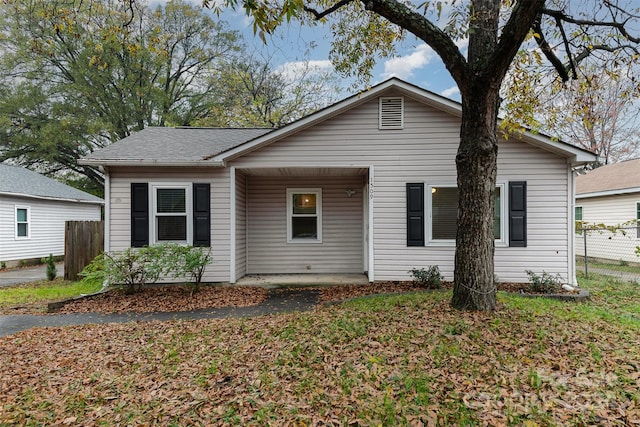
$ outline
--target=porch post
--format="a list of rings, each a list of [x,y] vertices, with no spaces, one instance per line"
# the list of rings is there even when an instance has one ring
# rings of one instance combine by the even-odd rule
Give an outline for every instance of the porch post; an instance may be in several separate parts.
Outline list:
[[[229,283],[236,283],[236,169],[233,165],[230,169],[229,187],[230,207],[230,224],[229,228],[230,232],[230,258],[229,269],[230,267],[229,276]]]
[[[373,213],[374,209],[374,165],[369,165],[369,176],[368,195],[365,196],[369,198],[368,209],[369,207],[368,216],[368,238],[369,242],[368,247],[368,276],[369,282],[374,282],[375,278],[374,273],[374,217]]]

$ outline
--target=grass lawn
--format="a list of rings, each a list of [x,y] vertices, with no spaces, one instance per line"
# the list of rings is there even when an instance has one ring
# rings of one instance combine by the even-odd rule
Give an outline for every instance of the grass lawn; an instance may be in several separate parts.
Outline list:
[[[87,294],[99,291],[102,284],[64,281],[60,278],[53,281],[44,280],[27,284],[0,288],[0,312],[10,314],[13,308],[17,306],[22,306],[37,307],[44,311],[48,302],[57,301],[83,294]]]
[[[362,299],[309,312],[245,319],[131,323],[33,330],[0,339],[0,425],[290,425],[295,426],[328,425],[394,426],[399,425],[491,425],[536,426],[633,425],[640,422],[640,290],[637,285],[593,278],[582,285],[592,293],[592,301],[584,304],[567,303],[499,294],[500,309],[492,314],[461,312],[449,308],[450,292],[428,292]]]

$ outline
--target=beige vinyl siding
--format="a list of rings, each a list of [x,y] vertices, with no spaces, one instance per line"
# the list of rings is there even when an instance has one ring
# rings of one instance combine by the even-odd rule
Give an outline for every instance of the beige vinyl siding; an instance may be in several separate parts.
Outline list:
[[[576,235],[576,255],[584,257],[584,239],[587,238],[587,246],[588,256],[605,260],[633,262],[638,263],[640,259],[635,252],[636,247],[640,245],[636,228],[629,228],[625,234],[619,232],[614,234],[605,231],[599,232],[589,232],[585,235]],[[640,193],[583,198],[577,198],[576,205],[583,207],[583,221],[587,224],[595,224],[616,225],[627,223],[625,227],[634,227],[628,222],[636,219],[637,212],[636,204],[640,202]]]
[[[117,251],[130,247],[131,237],[131,230],[130,193],[131,183],[138,182],[186,183],[199,182],[211,184],[211,240],[213,263],[207,268],[203,281],[208,282],[229,281],[230,248],[229,227],[230,206],[229,185],[229,169],[181,168],[149,168],[110,168],[110,201],[111,205],[110,226],[110,251]]]
[[[10,196],[1,195],[0,200],[0,261],[10,261],[45,257],[52,253],[56,257],[64,254],[65,221],[78,220],[101,220],[101,205],[93,204]],[[30,238],[15,239],[15,209],[16,205],[29,208],[30,218],[29,226],[30,230]]]
[[[246,203],[246,178],[242,173],[236,172],[235,198],[236,208],[236,261],[236,280],[247,274],[247,257],[246,236],[247,222],[246,218],[247,214]]]
[[[234,160],[229,164],[241,168],[288,167],[374,166],[374,244],[375,280],[401,280],[410,278],[407,272],[411,268],[438,265],[448,280],[453,278],[454,246],[406,247],[406,205],[405,184],[409,182],[424,182],[429,185],[456,184],[455,156],[459,142],[460,119],[405,97],[404,130],[378,130],[378,99],[372,100],[340,115]],[[496,273],[502,281],[527,281],[525,270],[544,271],[567,278],[569,274],[567,237],[568,187],[568,167],[565,159],[531,146],[514,137],[507,141],[501,141],[499,151],[498,182],[527,180],[528,248],[496,248]],[[258,271],[253,268],[249,257],[249,272]],[[249,246],[250,252],[254,244],[250,239]],[[397,95],[390,91],[383,96]],[[288,261],[274,258],[273,262]]]
[[[640,193],[625,194],[597,197],[581,198],[577,197],[575,203],[579,206],[583,206],[583,221],[591,224],[598,223],[609,225],[618,225],[636,219],[636,203],[640,202]]]
[[[248,176],[247,181],[248,195],[248,270],[249,274],[288,273],[363,273],[363,251],[362,176],[298,178]],[[287,188],[322,188],[322,243],[287,242],[287,226],[286,193]],[[348,197],[344,191],[349,188],[358,190],[352,197]]]

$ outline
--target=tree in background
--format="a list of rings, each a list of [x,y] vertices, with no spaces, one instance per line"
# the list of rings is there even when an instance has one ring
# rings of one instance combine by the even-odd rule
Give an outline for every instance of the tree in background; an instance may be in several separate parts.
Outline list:
[[[0,48],[3,53],[0,69],[2,76],[0,88],[0,162],[7,159],[48,172],[76,172],[70,179],[83,181],[93,187],[102,188],[102,175],[91,167],[77,165],[76,160],[95,149],[114,142],[148,126],[185,125],[209,114],[208,95],[215,87],[210,77],[211,71],[219,62],[232,58],[240,46],[237,34],[209,17],[201,8],[181,1],[172,1],[154,11],[138,3],[113,0],[52,1],[42,0],[9,1],[0,2]]]
[[[325,106],[333,100],[335,85],[329,74],[314,69],[306,61],[292,78],[277,69],[267,60],[246,59],[245,48],[238,34],[228,29],[224,22],[216,22],[201,7],[178,0],[174,0],[152,10],[143,3],[132,0],[2,0],[0,4],[0,99],[0,161],[9,160],[51,175],[91,193],[101,195],[103,187],[103,176],[96,168],[77,164],[77,159],[96,149],[112,143],[148,126],[279,126]]]
[[[584,81],[570,82],[571,90],[560,90],[556,95],[550,93],[549,107],[543,110],[543,123],[548,123],[546,127],[563,140],[596,153],[600,159],[600,166],[637,157],[640,153],[640,131],[638,127],[639,109],[635,100],[638,86],[634,79],[621,78],[605,74],[591,72]]]
[[[500,89],[512,64],[531,59],[520,50],[525,45],[524,52],[534,52],[541,61],[546,60],[563,81],[579,78],[578,69],[588,57],[610,69],[638,60],[638,37],[630,33],[637,25],[640,14],[632,2],[614,1],[575,2],[546,0],[490,0],[405,2],[397,0],[283,0],[276,2],[261,0],[230,0],[216,2],[204,1],[218,11],[226,6],[245,10],[254,20],[254,30],[263,37],[285,22],[295,19],[310,25],[329,25],[333,34],[331,57],[338,70],[348,74],[354,74],[367,82],[377,58],[392,56],[396,44],[409,33],[428,44],[439,56],[460,90],[462,101],[460,143],[456,158],[458,193],[458,231],[456,239],[453,306],[460,309],[495,310],[493,209],[497,164],[497,119],[501,102]],[[468,47],[463,54],[456,43],[468,39]],[[517,88],[529,93],[524,83]]]
[[[198,125],[221,127],[279,127],[308,115],[320,108],[335,102],[340,90],[334,73],[305,61],[292,64],[286,69],[275,67],[270,58],[262,58],[258,53],[251,55],[244,55],[250,59],[236,59],[225,65],[211,75],[211,83],[215,88],[211,94],[209,115],[197,121]]]

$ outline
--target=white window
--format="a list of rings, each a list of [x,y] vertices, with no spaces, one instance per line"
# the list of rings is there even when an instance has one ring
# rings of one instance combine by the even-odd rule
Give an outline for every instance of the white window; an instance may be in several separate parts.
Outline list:
[[[30,225],[30,207],[26,206],[15,206],[15,239],[29,239],[30,237],[31,226]]]
[[[429,217],[430,218],[428,230],[429,234],[429,242],[447,244],[455,244],[456,233],[457,229],[457,214],[458,188],[454,186],[441,185],[443,186],[428,186],[427,193],[427,198]],[[496,185],[493,225],[496,243],[502,245],[506,245],[507,240],[506,235],[506,219],[505,187],[504,183]]]
[[[292,189],[287,189],[287,241],[291,243],[301,243],[305,242],[314,243],[322,243],[322,190],[319,188],[314,188],[308,189],[304,188],[298,189],[294,188]]]
[[[150,184],[152,194],[151,197],[152,208],[151,229],[151,243],[173,242],[187,244],[191,244],[192,240],[192,202],[191,185],[186,184],[182,185],[170,184]]]

